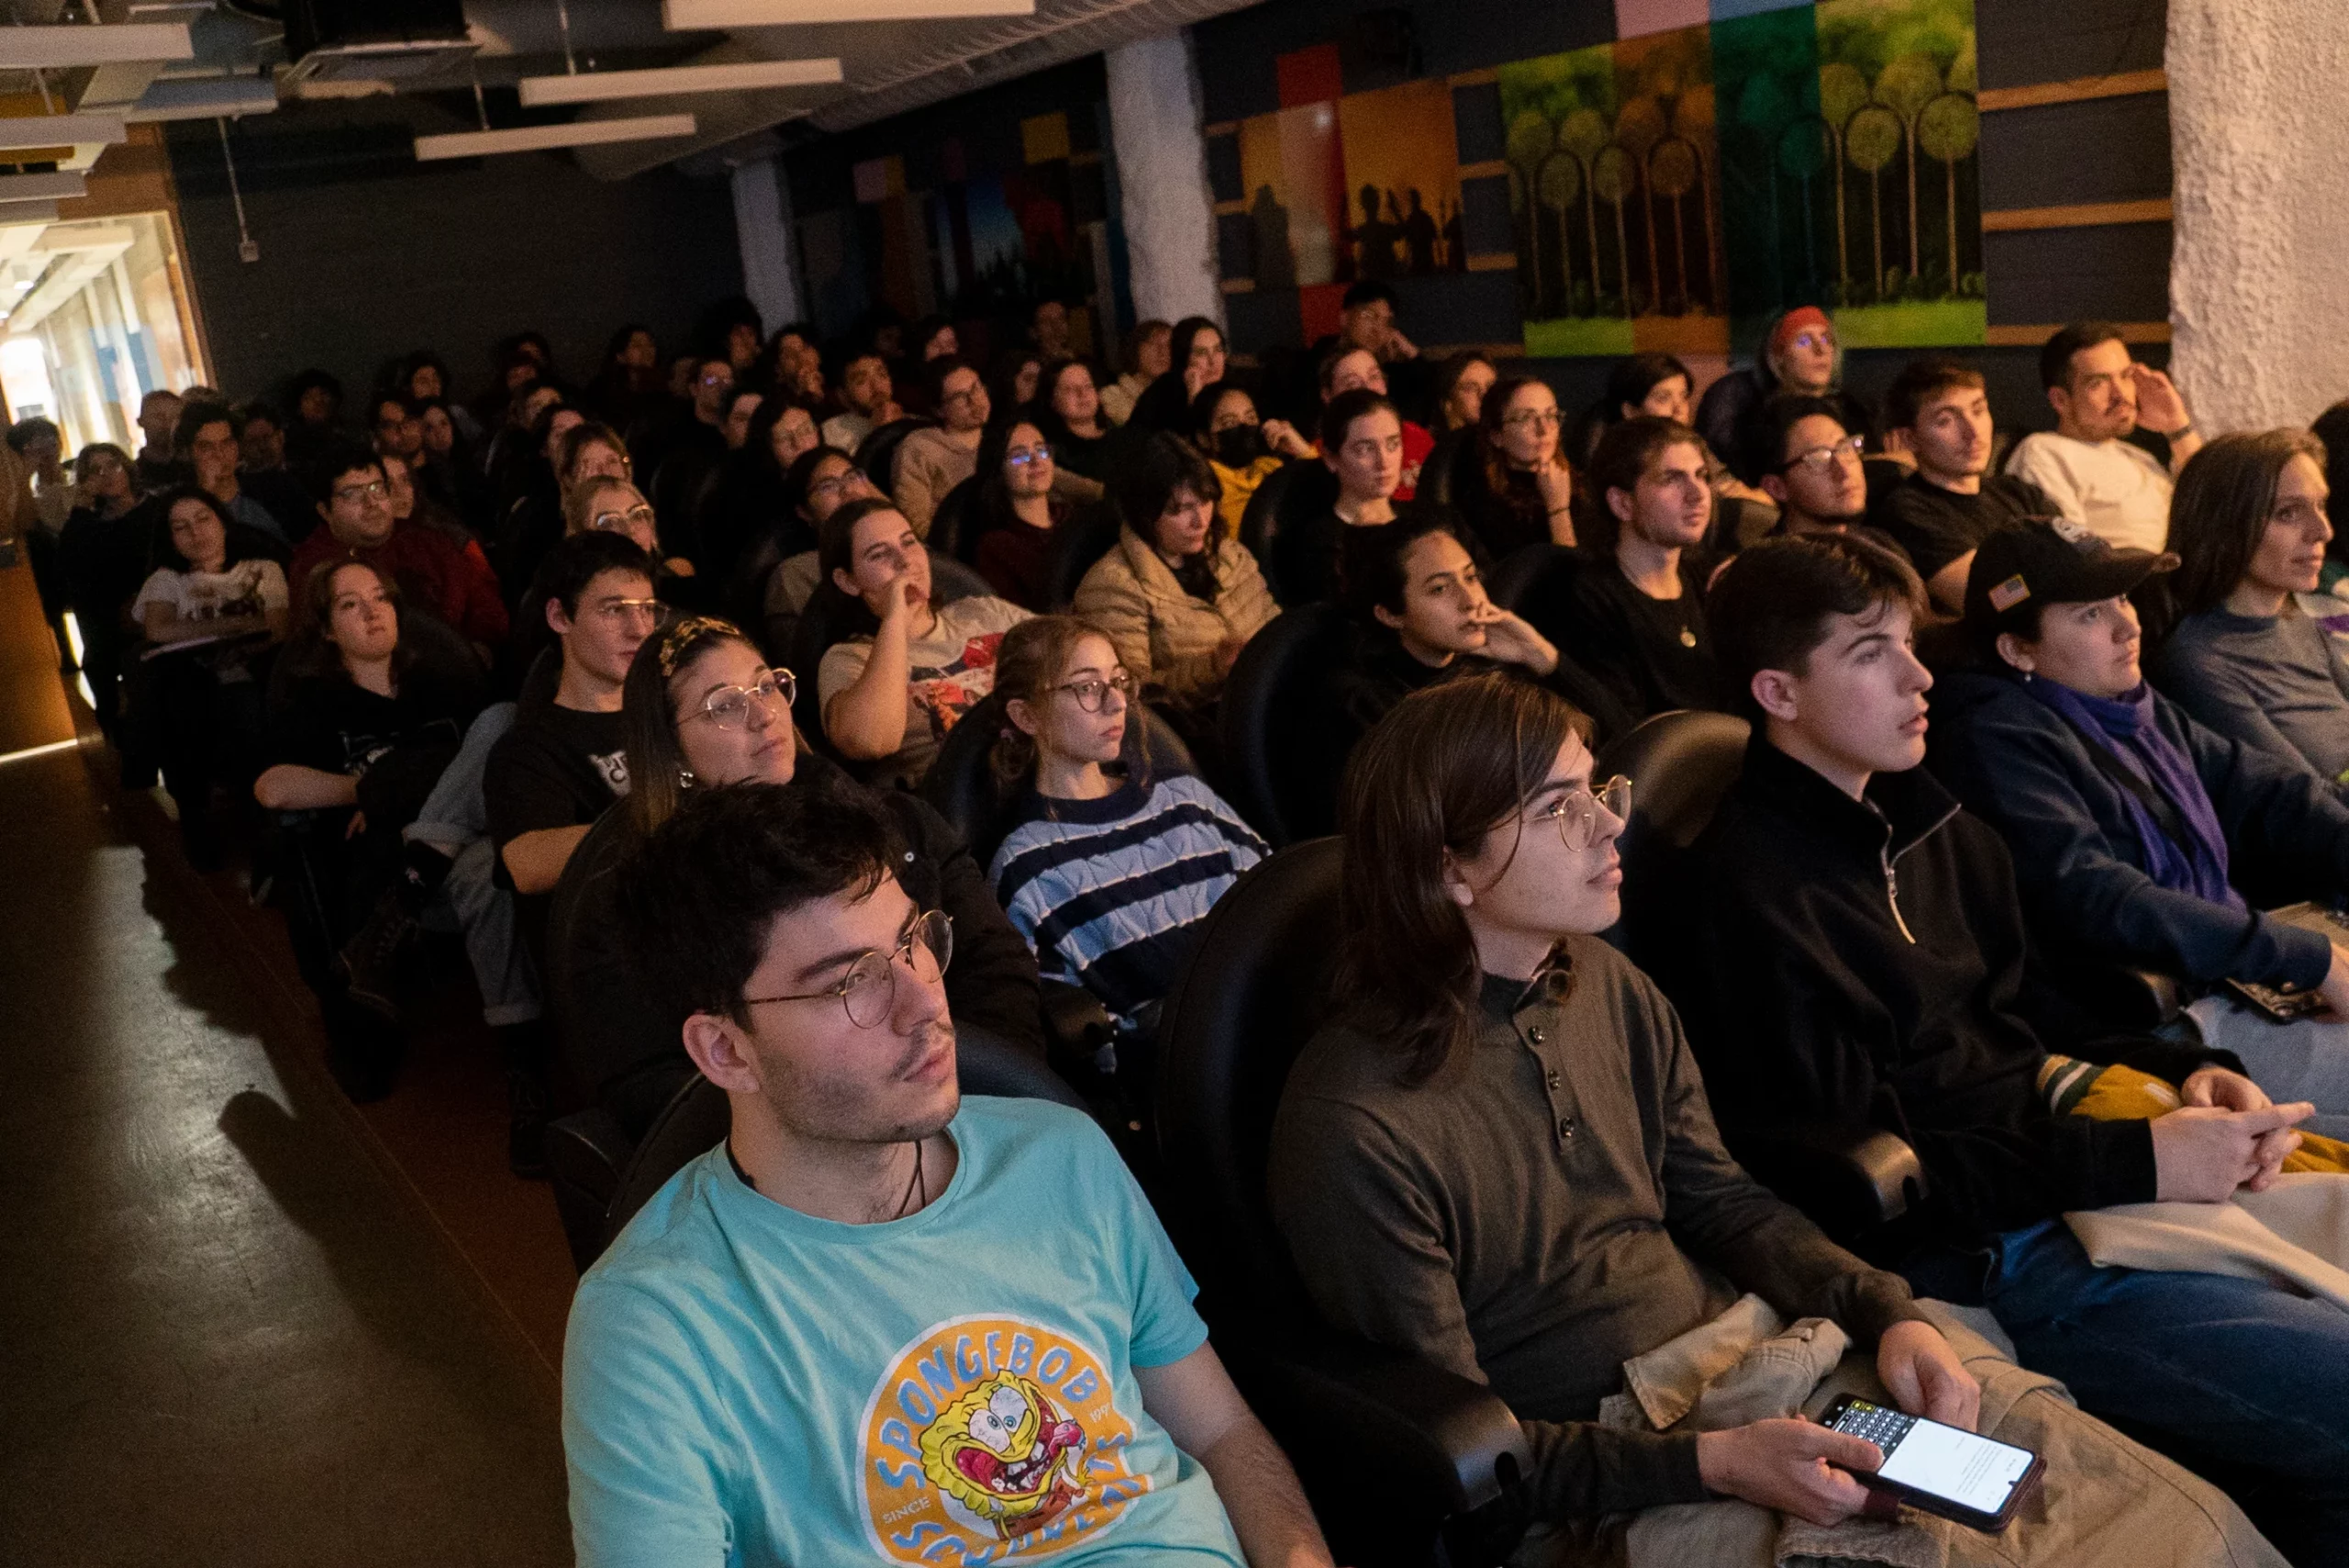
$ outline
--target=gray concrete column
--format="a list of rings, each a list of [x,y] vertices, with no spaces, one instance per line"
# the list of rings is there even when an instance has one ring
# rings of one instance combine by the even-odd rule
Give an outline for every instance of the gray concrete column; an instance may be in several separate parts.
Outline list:
[[[1137,318],[1174,320],[1195,315],[1224,319],[1216,258],[1216,221],[1207,172],[1200,96],[1191,40],[1185,30],[1128,43],[1104,52],[1113,148],[1122,195],[1121,213],[1129,254],[1130,286]]]
[[[744,292],[759,310],[769,332],[780,326],[804,317],[796,239],[785,179],[778,160],[767,159],[735,166],[731,172],[731,190],[744,282]]]
[[[2173,373],[2204,433],[2305,424],[2330,404],[2349,395],[2349,293],[2341,272],[2349,249],[2349,104],[2339,85],[2349,73],[2349,6],[2291,0],[2169,0],[2166,41],[2175,199],[2172,272]]]

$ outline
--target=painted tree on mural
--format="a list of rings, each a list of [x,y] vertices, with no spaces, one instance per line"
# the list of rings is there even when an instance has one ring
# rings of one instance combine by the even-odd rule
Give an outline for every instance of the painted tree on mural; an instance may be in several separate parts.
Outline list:
[[[1840,156],[1835,194],[1839,297],[1847,305],[1981,295],[1980,258],[1965,250],[1970,229],[1960,217],[1978,208],[1973,157],[1978,139],[1973,0],[1830,0],[1817,10],[1820,111]],[[1869,210],[1866,283],[1854,287],[1853,254],[1860,240],[1848,218],[1854,183],[1864,187]],[[1935,197],[1939,222],[1928,223],[1926,203]]]

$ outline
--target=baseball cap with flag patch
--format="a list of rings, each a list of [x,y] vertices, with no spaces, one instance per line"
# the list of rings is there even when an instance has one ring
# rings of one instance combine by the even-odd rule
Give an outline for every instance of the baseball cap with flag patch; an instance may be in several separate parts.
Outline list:
[[[2178,555],[2116,548],[2068,518],[2039,517],[1997,531],[1982,540],[1969,572],[1964,617],[1968,627],[1992,638],[2019,625],[2028,606],[2046,604],[2095,602],[2131,594],[2150,576],[2177,569]]]

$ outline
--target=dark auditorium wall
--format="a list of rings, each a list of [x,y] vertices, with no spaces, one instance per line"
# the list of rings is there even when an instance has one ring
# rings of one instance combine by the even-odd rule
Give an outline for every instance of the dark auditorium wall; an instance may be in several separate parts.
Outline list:
[[[2162,63],[2165,0],[1975,0],[1982,116],[1979,172],[1991,347],[1955,350],[1984,364],[1999,423],[2024,429],[2054,423],[2037,383],[2035,350],[2014,341],[2029,329],[2090,314],[2160,328],[2137,348],[2152,363],[2166,363],[2170,171],[2166,95],[2158,87],[2086,98],[2029,90],[2090,78],[2157,72]],[[1620,0],[1575,0],[1529,7],[1505,0],[1272,0],[1194,27],[1209,139],[1210,181],[1228,212],[1238,206],[1235,122],[1280,108],[1283,57],[1334,44],[1344,93],[1487,72],[1497,65],[1612,39]],[[1498,270],[1397,280],[1405,327],[1423,344],[1511,346],[1521,331],[1514,272]],[[1459,164],[1497,171],[1501,151],[1497,88],[1470,81],[1453,89]],[[1463,224],[1470,256],[1511,249],[1507,178],[1488,173],[1463,181]],[[1235,346],[1244,350],[1296,335],[1294,295],[1227,295]],[[1558,358],[1533,362],[1572,407],[1597,397],[1610,361]],[[1846,379],[1873,402],[1914,350],[1850,352]],[[1767,0],[1716,0],[1715,12],[1733,16],[1770,8]]]
[[[490,344],[525,327],[546,332],[566,376],[591,377],[611,328],[629,318],[651,324],[665,349],[682,346],[700,306],[743,286],[729,189],[725,180],[694,180],[664,168],[616,183],[592,180],[562,152],[417,163],[411,150],[416,132],[472,128],[435,101],[380,98],[299,104],[230,126],[236,173],[260,261],[243,263],[218,130],[211,120],[170,125],[168,141],[188,255],[184,257],[222,389],[238,397],[272,390],[286,373],[315,363],[336,373],[355,398],[385,361],[417,347],[435,347],[449,360],[460,395],[470,397],[488,381]]]

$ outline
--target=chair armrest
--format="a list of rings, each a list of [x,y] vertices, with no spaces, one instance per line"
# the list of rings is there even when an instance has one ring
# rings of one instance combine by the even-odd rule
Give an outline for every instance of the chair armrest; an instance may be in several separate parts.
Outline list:
[[[602,1250],[607,1213],[634,1148],[613,1116],[597,1106],[550,1121],[544,1130],[543,1145],[552,1193],[575,1265],[583,1273]]]
[[[1896,1135],[1877,1129],[1812,1124],[1798,1126],[1744,1142],[1740,1156],[1755,1176],[1811,1217],[1831,1237],[1844,1241],[1898,1221],[1925,1196],[1929,1184],[1914,1149]]]
[[[1277,1432],[1311,1433],[1310,1440],[1285,1444],[1304,1471],[1343,1473],[1385,1495],[1395,1512],[1445,1518],[1513,1501],[1531,1458],[1523,1432],[1512,1411],[1491,1389],[1412,1355],[1319,1332],[1260,1344],[1240,1338],[1226,1351],[1260,1416]]]
[[[1080,1061],[1089,1063],[1100,1048],[1115,1040],[1115,1025],[1100,1001],[1085,988],[1053,980],[1041,980],[1039,984],[1041,1007],[1049,1060],[1055,1062]]]

